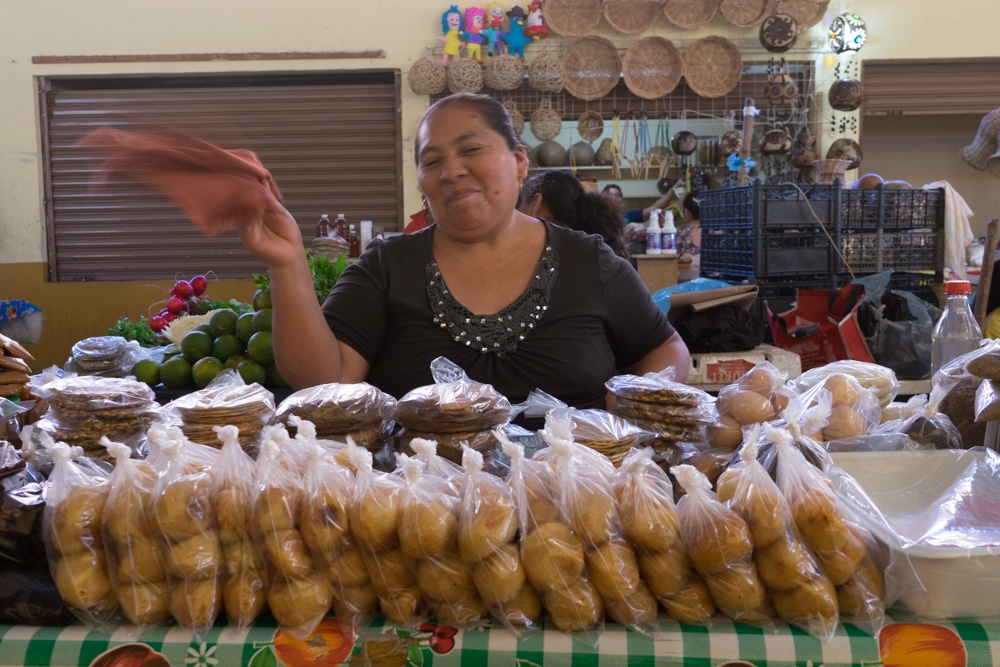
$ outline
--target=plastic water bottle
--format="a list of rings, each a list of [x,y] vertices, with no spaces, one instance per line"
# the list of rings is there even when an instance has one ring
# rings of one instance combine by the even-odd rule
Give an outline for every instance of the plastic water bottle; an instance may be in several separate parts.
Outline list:
[[[677,255],[676,240],[677,232],[674,223],[674,218],[673,211],[667,209],[663,214],[663,222],[661,234],[661,244],[662,254],[669,255]]]
[[[328,215],[324,213],[321,216],[316,226],[316,238],[325,238],[332,235],[332,223]]]
[[[953,359],[977,348],[982,338],[981,330],[973,315],[969,302],[971,287],[969,281],[958,280],[945,283],[946,306],[932,333],[931,367],[933,376],[943,366]]]
[[[660,209],[652,209],[646,235],[646,254],[662,254],[661,244],[662,232],[659,222]]]

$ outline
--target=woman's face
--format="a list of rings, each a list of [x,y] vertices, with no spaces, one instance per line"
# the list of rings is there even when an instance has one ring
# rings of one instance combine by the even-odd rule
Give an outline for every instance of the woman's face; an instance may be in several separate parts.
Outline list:
[[[488,125],[482,113],[473,105],[459,103],[443,106],[419,125],[417,141],[420,151],[417,157],[419,189],[426,199],[439,228],[453,237],[472,240],[488,234],[512,219],[518,196],[519,185],[527,173],[528,160],[523,149],[511,150],[502,136]]]

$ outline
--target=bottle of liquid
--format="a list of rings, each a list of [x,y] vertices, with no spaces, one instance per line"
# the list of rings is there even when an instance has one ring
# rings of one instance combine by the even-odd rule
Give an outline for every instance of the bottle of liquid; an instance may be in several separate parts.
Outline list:
[[[971,289],[969,281],[962,280],[946,281],[945,290],[947,300],[945,308],[932,333],[931,365],[933,374],[953,359],[977,348],[982,338],[981,330],[973,315],[969,302],[969,296]]]
[[[349,249],[348,258],[356,258],[360,256],[360,241],[355,224],[351,223],[349,227],[348,239],[349,243]]]
[[[323,213],[316,225],[316,238],[325,238],[332,235],[332,223],[328,215],[328,214]]]
[[[345,241],[348,241],[349,233],[349,225],[344,213],[339,213],[332,224],[332,235],[338,236]]]
[[[662,254],[661,243],[662,231],[659,222],[660,213],[659,209],[652,209],[646,235],[646,254],[655,255]]]
[[[663,223],[661,233],[661,244],[662,254],[667,255],[676,256],[677,252],[676,245],[676,238],[677,232],[674,223],[674,215],[672,210],[667,209],[663,213]]]
[[[373,225],[371,220],[362,220],[360,224],[359,251],[363,252],[372,239],[373,231]]]

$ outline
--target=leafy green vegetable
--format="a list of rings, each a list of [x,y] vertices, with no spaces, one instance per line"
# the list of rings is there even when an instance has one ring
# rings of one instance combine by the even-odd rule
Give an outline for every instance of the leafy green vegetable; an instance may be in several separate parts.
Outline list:
[[[130,341],[134,340],[138,342],[141,347],[158,347],[162,344],[161,340],[149,326],[149,320],[144,316],[140,316],[138,322],[134,322],[126,317],[120,318],[108,331],[108,335],[113,336],[120,336]]]
[[[213,310],[224,308],[233,310],[239,314],[253,311],[252,305],[247,303],[242,302],[236,299],[224,300],[198,299],[194,304],[190,314],[193,315],[201,315]]]
[[[324,301],[343,272],[352,260],[348,260],[345,254],[338,256],[336,260],[331,260],[324,255],[314,255],[312,249],[306,249],[307,258],[317,298],[320,303]],[[253,274],[253,279],[257,289],[268,289],[270,282],[269,276],[261,274]]]

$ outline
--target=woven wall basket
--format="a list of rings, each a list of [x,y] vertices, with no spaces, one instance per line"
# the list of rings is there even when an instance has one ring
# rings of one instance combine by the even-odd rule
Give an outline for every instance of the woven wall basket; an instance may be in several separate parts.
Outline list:
[[[422,56],[416,60],[407,74],[407,80],[412,92],[418,95],[432,95],[442,92],[447,86],[447,72],[445,67],[437,57]]]
[[[718,11],[720,0],[667,0],[664,8],[664,12],[669,21],[683,29],[693,30],[709,23]]]
[[[597,26],[602,15],[603,9],[601,0],[545,0],[544,7],[544,14],[545,22],[549,29],[559,35],[569,37],[578,37],[586,35]]]
[[[743,67],[741,54],[737,45],[730,40],[720,36],[709,36],[700,39],[693,43],[684,54],[684,76],[689,87],[701,97],[716,98],[725,95],[734,89],[741,79]]]
[[[558,93],[563,91],[565,84],[565,77],[561,59],[555,53],[545,52],[534,58],[528,68],[528,82],[530,87],[538,91]]]
[[[673,91],[680,81],[683,71],[683,60],[680,52],[672,42],[659,36],[649,36],[638,39],[630,45],[622,61],[622,67],[625,83],[631,92],[644,99],[657,99],[666,95]]]
[[[757,24],[763,19],[768,7],[768,0],[721,0],[719,11],[728,22],[739,27],[749,27]]]
[[[603,134],[604,130],[604,120],[602,116],[599,112],[592,110],[586,110],[578,119],[577,126],[577,130],[581,138],[589,142],[595,140]]]
[[[513,128],[518,136],[522,135],[525,125],[525,120],[522,114],[516,108],[510,107],[507,110],[511,120]]]
[[[447,87],[453,93],[467,92],[472,93],[479,92],[484,86],[483,68],[478,62],[470,58],[458,58],[450,61],[447,67]]]
[[[519,57],[509,54],[502,54],[488,58],[485,68],[485,85],[496,90],[515,90],[523,83],[525,66]]]
[[[800,30],[806,29],[815,25],[821,21],[826,11],[829,4],[829,0],[781,0],[777,5],[780,12],[792,16],[796,21]]]
[[[583,100],[593,100],[604,96],[611,92],[619,81],[622,71],[621,59],[615,46],[610,40],[595,36],[575,38],[565,49],[562,60],[566,78],[565,89],[573,96]]]
[[[663,11],[665,0],[604,0],[603,14],[608,23],[618,31],[625,34],[637,35],[652,27]]]
[[[530,119],[530,129],[532,133],[538,140],[543,142],[554,138],[560,133],[562,126],[562,122],[561,118],[557,112],[550,108],[540,108],[532,113]]]

